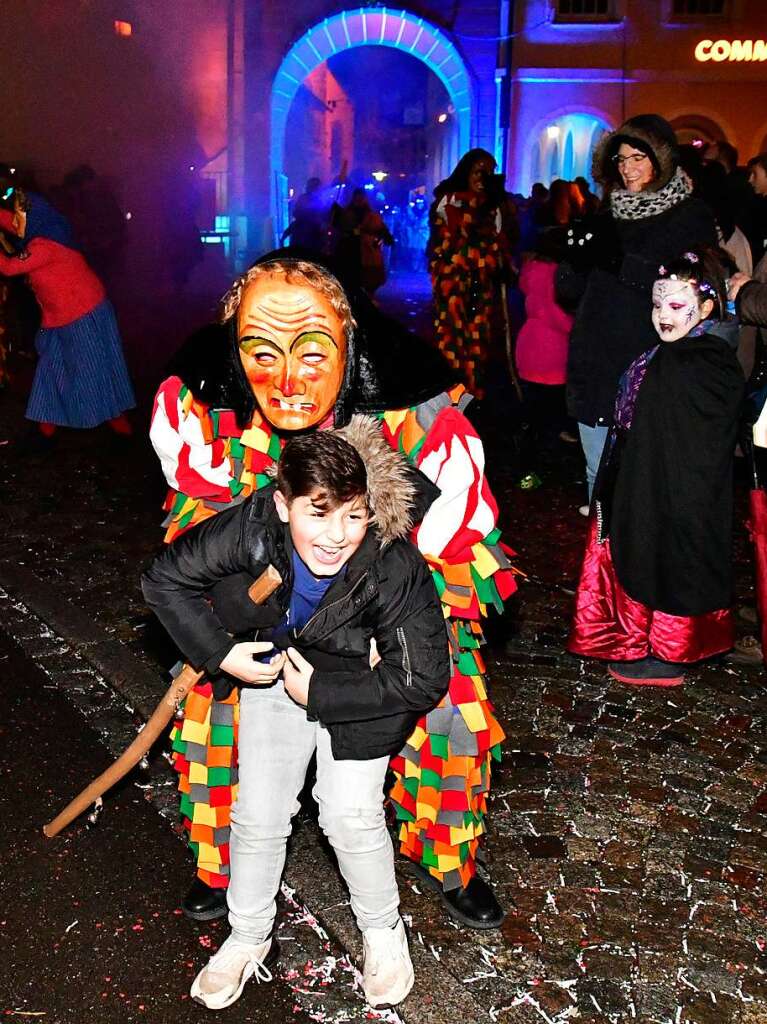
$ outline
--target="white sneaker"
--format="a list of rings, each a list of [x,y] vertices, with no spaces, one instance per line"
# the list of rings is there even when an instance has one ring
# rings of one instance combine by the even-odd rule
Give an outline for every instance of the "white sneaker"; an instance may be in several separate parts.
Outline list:
[[[268,956],[272,946],[272,940],[268,939],[259,945],[241,943],[230,935],[195,979],[189,992],[194,1000],[210,1009],[217,1010],[229,1006],[239,998],[247,981],[254,975],[257,981],[270,982],[273,975],[265,963],[267,959],[273,964],[277,955]]]
[[[402,1002],[411,990],[414,982],[414,973],[409,951],[404,925],[401,918],[394,928],[373,928],[363,931],[363,990],[369,1006],[375,1009],[391,1008]]]
[[[590,506],[587,504],[578,507],[578,513],[585,517],[588,517],[590,512]]]

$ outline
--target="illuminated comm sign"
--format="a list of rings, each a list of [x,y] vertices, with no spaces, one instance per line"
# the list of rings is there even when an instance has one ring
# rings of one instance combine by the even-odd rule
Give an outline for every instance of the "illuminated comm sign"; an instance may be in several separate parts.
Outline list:
[[[767,61],[767,40],[716,40],[704,39],[698,43],[695,49],[695,57],[697,61],[702,62],[712,61],[717,62],[762,62]]]

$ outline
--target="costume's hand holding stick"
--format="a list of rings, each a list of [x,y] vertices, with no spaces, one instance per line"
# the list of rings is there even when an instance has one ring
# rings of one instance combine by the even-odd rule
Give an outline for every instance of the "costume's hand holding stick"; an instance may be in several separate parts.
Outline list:
[[[195,684],[202,679],[203,673],[186,664],[172,683],[148,721],[122,755],[75,798],[50,822],[42,830],[48,838],[54,837],[95,801],[120,780],[145,756],[156,741],[164,732],[173,715]],[[269,565],[248,590],[249,597],[256,604],[263,604],[282,582],[279,573]],[[247,644],[235,646],[257,647],[261,651],[268,649],[268,644]],[[257,665],[260,670],[270,671],[272,665]]]

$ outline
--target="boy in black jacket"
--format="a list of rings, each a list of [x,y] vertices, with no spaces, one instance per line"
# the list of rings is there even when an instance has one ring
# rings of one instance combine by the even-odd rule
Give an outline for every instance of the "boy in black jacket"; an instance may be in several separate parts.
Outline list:
[[[313,793],[320,807],[320,824],[335,850],[364,942],[363,989],[370,1005],[377,1008],[399,1004],[412,988],[413,976],[394,875],[393,852],[383,813],[383,788],[390,755],[402,747],[419,716],[436,704],[448,686],[450,666],[443,614],[427,565],[407,537],[417,490],[404,460],[387,445],[374,421],[356,416],[343,432],[323,431],[295,438],[286,445],[278,464],[276,488],[264,489],[179,538],[155,562],[142,580],[145,597],[189,661],[200,668],[244,681],[240,701],[240,788],[232,814],[231,881],[228,896],[232,934],[194,981],[190,994],[211,1010],[234,1003],[250,976],[269,981],[276,951],[271,935],[287,839],[311,755],[317,751],[317,780]],[[232,638],[206,597],[210,587],[241,572],[255,578],[271,563],[284,583],[265,605],[247,609],[250,635],[258,631],[259,642]]]

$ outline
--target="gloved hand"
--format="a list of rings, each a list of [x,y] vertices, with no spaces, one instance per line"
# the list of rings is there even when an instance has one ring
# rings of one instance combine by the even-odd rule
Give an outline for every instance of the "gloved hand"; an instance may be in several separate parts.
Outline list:
[[[589,270],[596,267],[611,272],[616,272],[622,260],[622,251],[612,216],[601,214],[573,222],[567,230],[565,260],[577,270]]]

